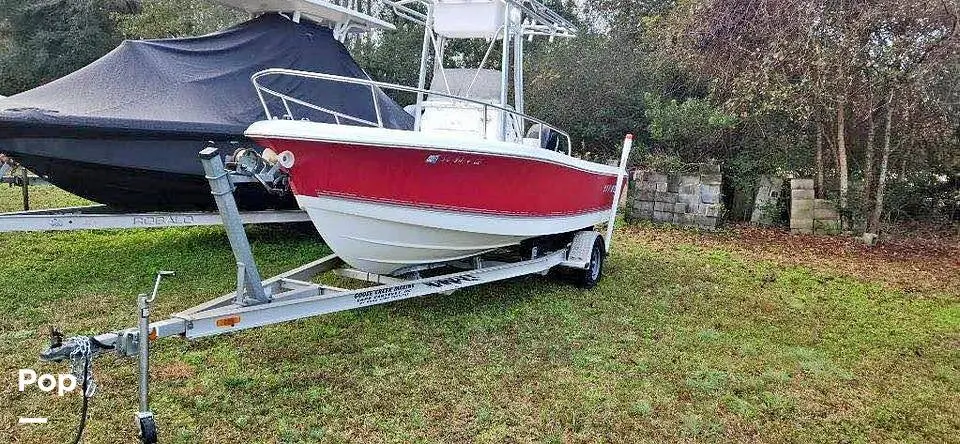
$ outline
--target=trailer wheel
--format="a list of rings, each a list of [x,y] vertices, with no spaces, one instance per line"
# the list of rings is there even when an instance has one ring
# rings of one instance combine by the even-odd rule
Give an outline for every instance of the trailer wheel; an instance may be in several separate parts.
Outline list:
[[[140,433],[139,434],[140,442],[144,444],[157,444],[158,440],[157,429],[155,420],[152,414],[148,414],[144,415],[138,415],[138,425]]]
[[[605,244],[602,236],[596,236],[592,249],[589,263],[586,269],[578,270],[575,276],[575,284],[580,287],[586,289],[590,289],[596,286],[602,276],[605,254]]]

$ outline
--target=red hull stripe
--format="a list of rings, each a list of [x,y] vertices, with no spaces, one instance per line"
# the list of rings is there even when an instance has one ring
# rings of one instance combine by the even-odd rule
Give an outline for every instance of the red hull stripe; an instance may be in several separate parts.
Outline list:
[[[258,142],[278,152],[291,151],[297,159],[291,171],[291,186],[297,195],[337,197],[400,205],[484,214],[543,217],[568,216],[602,211],[611,207],[616,177],[584,171],[550,162],[480,153],[453,152],[424,148],[394,148],[316,141],[258,138]]]

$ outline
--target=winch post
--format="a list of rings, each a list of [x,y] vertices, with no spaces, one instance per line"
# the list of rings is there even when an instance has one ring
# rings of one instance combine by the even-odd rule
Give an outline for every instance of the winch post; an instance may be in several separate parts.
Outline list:
[[[245,233],[244,229],[233,193],[233,186],[217,149],[213,147],[209,147],[200,152],[201,161],[219,212],[221,216],[233,253],[237,262],[243,265],[243,276],[246,295],[236,295],[237,301],[244,305],[252,305],[269,302],[270,298],[265,292],[260,274],[253,257],[251,248]]]

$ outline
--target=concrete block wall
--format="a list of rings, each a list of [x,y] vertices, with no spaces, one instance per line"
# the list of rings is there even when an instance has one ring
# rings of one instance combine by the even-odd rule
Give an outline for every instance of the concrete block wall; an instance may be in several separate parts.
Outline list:
[[[825,199],[816,199],[813,179],[791,179],[791,201],[790,224],[791,231],[795,233],[812,234],[836,234],[841,230],[840,216],[833,202]]]
[[[645,170],[635,171],[631,177],[630,193],[626,209],[628,217],[635,220],[650,220],[655,222],[672,223],[712,230],[717,227],[722,207],[721,198],[722,177],[719,165],[701,165],[695,174],[667,174],[660,172]]]

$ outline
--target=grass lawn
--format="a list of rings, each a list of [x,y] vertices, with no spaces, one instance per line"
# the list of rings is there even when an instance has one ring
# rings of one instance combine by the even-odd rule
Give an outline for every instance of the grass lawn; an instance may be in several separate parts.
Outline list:
[[[769,442],[957,442],[960,429],[960,268],[955,249],[934,257],[880,258],[858,253],[778,251],[776,243],[745,246],[743,232],[703,234],[644,225],[620,228],[601,286],[588,292],[541,277],[530,277],[441,296],[427,297],[192,342],[176,339],[159,340],[154,349],[152,398],[163,442],[641,442],[646,441]],[[93,333],[135,324],[135,294],[149,290],[156,269],[176,269],[178,276],[165,282],[154,312],[159,318],[233,289],[232,255],[220,227],[182,229],[0,234],[0,359],[6,380],[0,384],[0,443],[70,442],[77,422],[80,399],[77,392],[61,398],[35,390],[18,393],[15,374],[23,366],[49,373],[66,372],[66,367],[38,362],[48,324],[72,333]],[[134,443],[133,412],[137,409],[135,361],[105,355],[95,365],[100,390],[92,400],[85,443]],[[271,275],[328,253],[312,230],[262,226],[248,230],[264,275]],[[0,210],[17,210],[16,193],[0,189]],[[49,425],[16,426],[17,416],[49,416]],[[816,243],[818,238],[795,236],[790,241]]]

